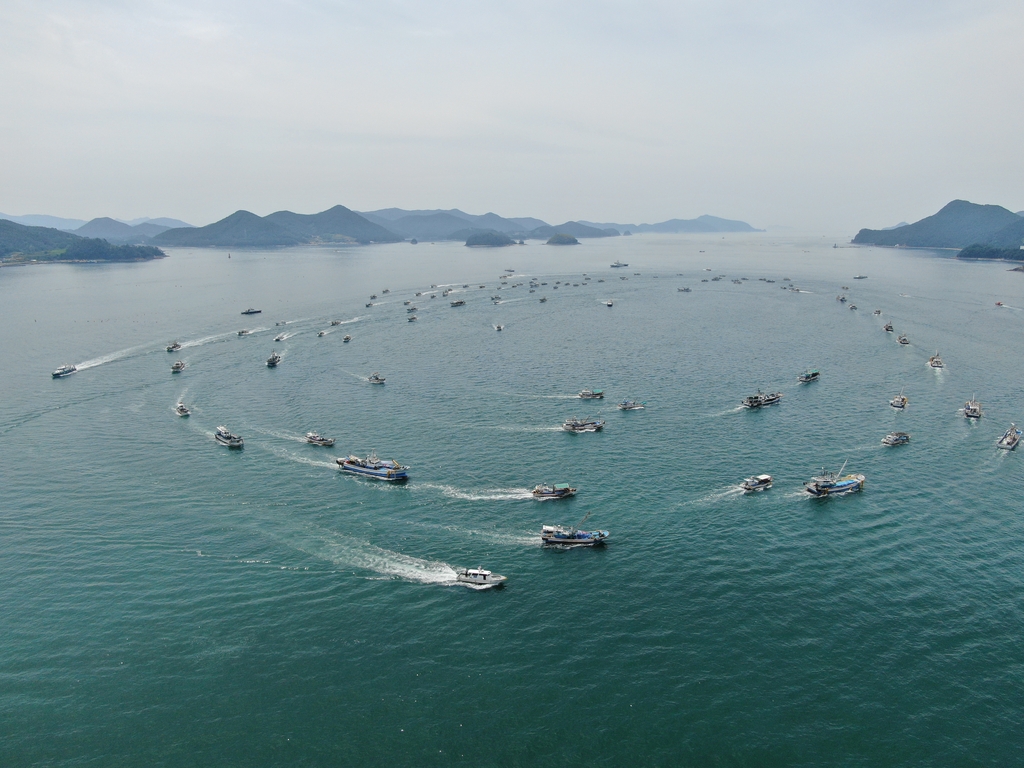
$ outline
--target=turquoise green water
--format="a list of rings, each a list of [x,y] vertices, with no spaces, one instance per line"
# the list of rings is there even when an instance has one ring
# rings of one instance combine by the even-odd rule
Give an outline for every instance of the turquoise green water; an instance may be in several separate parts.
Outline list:
[[[558,250],[537,244],[486,252],[449,244],[265,252],[179,251],[156,263],[0,269],[5,388],[0,413],[4,499],[0,522],[0,765],[744,765],[1019,764],[1024,674],[1024,526],[1019,495],[1024,457],[994,447],[1009,421],[1023,422],[1024,277],[999,264],[966,264],[925,252],[831,248],[833,239],[761,236],[621,238]],[[333,458],[372,450],[412,466],[407,486],[388,486],[339,474]],[[604,549],[560,551],[540,547],[540,525],[577,522],[589,512],[588,526],[611,530]],[[801,482],[844,463],[868,477],[863,494],[822,501],[806,498]],[[478,565],[509,576],[505,590],[479,593],[452,585],[453,568]],[[536,483],[565,481],[580,488],[572,500],[537,503],[527,493]],[[538,290],[504,288],[500,306],[490,303],[505,267],[549,283]],[[603,433],[570,436],[557,428],[567,415],[607,419]],[[750,413],[736,406],[757,388],[785,393],[781,405]],[[744,476],[773,473],[775,488],[746,498],[735,489]],[[433,285],[456,285],[466,307],[412,295]],[[211,438],[220,423],[245,437],[244,451],[228,451]],[[884,449],[879,439],[894,428],[912,433],[910,446]],[[338,440],[333,450],[306,445],[300,438],[313,428]],[[957,411],[976,392],[985,418],[969,423]],[[593,404],[572,398],[583,387],[604,388],[608,398]],[[809,365],[821,368],[821,382],[799,386],[794,377]],[[79,364],[77,375],[53,381],[48,373],[65,362]],[[912,340],[906,348],[880,329],[887,319]],[[911,403],[903,414],[886,406],[902,386]],[[615,401],[646,400],[644,412],[618,412]],[[948,366],[938,373],[925,364],[937,349]],[[194,409],[188,420],[171,411],[180,397]],[[406,323],[405,299],[419,306],[417,323]],[[272,371],[263,362],[275,348],[285,359]],[[384,388],[365,384],[373,370],[388,377]],[[842,291],[860,308],[852,312],[834,299]],[[189,368],[172,376],[169,364],[180,357]],[[782,291],[787,276],[805,292]]]

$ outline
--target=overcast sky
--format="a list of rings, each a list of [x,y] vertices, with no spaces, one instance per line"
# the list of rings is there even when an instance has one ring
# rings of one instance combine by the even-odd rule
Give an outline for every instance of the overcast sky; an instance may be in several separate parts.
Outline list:
[[[0,211],[14,215],[41,213],[78,218],[170,216],[205,225],[242,207],[261,215],[283,208],[310,214],[339,203],[355,209],[457,207],[472,213],[634,223],[712,215],[833,234],[917,220],[957,197],[1024,210],[1024,2],[997,0],[705,2],[413,2],[321,0],[1,0],[0,19]]]

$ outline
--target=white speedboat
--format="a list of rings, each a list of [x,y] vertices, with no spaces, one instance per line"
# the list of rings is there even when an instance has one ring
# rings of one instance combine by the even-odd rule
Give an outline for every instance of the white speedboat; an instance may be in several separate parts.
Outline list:
[[[577,433],[596,432],[602,430],[605,423],[604,421],[596,420],[569,418],[562,424],[562,430],[573,433]]]
[[[185,417],[190,416],[190,410],[185,406],[183,402],[178,402],[175,408],[176,414],[181,417]]]
[[[897,339],[898,343],[902,345],[909,345],[910,343],[908,337],[904,334],[900,334]]]
[[[894,329],[891,323],[887,322],[883,327],[883,330],[890,333],[894,331]]]
[[[274,339],[275,342],[279,342],[283,341],[286,337],[285,333],[282,333],[277,336]]]
[[[77,372],[77,367],[67,363],[56,370],[52,374],[52,378],[62,378],[73,374]]]
[[[907,397],[903,393],[902,387],[900,393],[889,402],[890,406],[895,409],[900,410],[905,409],[909,401]]]
[[[166,347],[166,351],[169,353],[182,349],[182,345],[176,340],[170,344]]]
[[[740,484],[744,492],[759,492],[771,488],[773,484],[773,477],[768,474],[761,474],[747,478]]]
[[[498,324],[496,325],[495,326],[495,330],[499,332],[503,330],[503,325],[499,324]]]
[[[820,371],[816,369],[809,369],[798,375],[798,381],[802,383],[807,383],[817,381],[820,377]]]
[[[385,384],[385,377],[381,376],[378,372],[373,372],[368,378],[368,382],[371,384],[376,384],[381,385]]]
[[[604,395],[603,390],[584,389],[577,394],[580,399],[603,399]]]
[[[407,317],[407,322],[415,322],[418,320],[418,316],[414,315],[411,315]]]
[[[267,367],[273,368],[277,366],[283,358],[274,351],[270,357],[266,361]]]
[[[603,302],[607,307],[612,307],[613,305],[613,301],[611,300],[607,300]]]
[[[997,446],[1002,449],[1009,450],[1015,449],[1021,438],[1022,434],[1022,430],[1016,427],[1012,422],[1010,427],[998,441]]]
[[[940,369],[944,367],[944,363],[939,355],[938,351],[936,351],[935,355],[931,356],[928,361],[928,365],[933,368]]]
[[[330,326],[338,326],[342,323],[341,322],[340,320],[332,320],[330,324],[332,325]]]
[[[507,577],[479,567],[474,569],[463,569],[457,572],[456,577],[456,581],[461,584],[477,589],[486,589],[500,587],[507,581]]]
[[[214,437],[218,442],[230,448],[242,448],[244,444],[243,437],[233,434],[223,426],[218,426]]]
[[[981,417],[983,415],[981,403],[976,400],[976,395],[972,395],[972,398],[966,402],[963,410],[965,418],[972,418],[976,419]]]
[[[247,329],[243,329],[236,332],[239,337],[250,335],[251,331]]]
[[[319,337],[323,337],[326,335],[326,331],[324,330],[322,330],[317,333],[318,338]]]
[[[628,267],[628,263],[624,263],[620,261],[616,260],[613,264],[609,265],[613,268],[617,268]]]
[[[532,494],[533,498],[541,500],[567,498],[576,494],[577,489],[566,483],[561,483],[552,485],[538,485],[533,489]]]
[[[349,335],[347,335],[343,337],[343,342],[347,343],[351,341],[352,339],[353,338]]]
[[[762,393],[759,389],[755,394],[744,398],[741,403],[742,406],[749,409],[755,409],[770,405],[776,404],[780,402],[782,397],[782,392],[770,393]]]
[[[314,431],[311,431],[306,434],[305,438],[307,443],[320,446],[329,447],[334,445],[335,441],[334,439],[325,437]]]
[[[891,432],[884,437],[881,441],[883,445],[890,446],[904,445],[910,442],[910,434],[903,432]]]
[[[184,370],[186,366],[185,362],[178,360],[171,367],[172,373],[176,373],[180,372]]]

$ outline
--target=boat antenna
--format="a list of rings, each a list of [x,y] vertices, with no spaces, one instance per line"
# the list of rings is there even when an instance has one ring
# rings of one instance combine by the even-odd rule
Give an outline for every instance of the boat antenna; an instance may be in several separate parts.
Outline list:
[[[842,475],[843,472],[848,462],[848,458],[842,466],[837,475]]]

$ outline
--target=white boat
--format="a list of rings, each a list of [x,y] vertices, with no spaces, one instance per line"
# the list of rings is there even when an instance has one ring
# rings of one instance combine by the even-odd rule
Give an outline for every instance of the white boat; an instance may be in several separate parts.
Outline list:
[[[261,314],[262,310],[254,308],[249,308],[244,311],[240,313],[243,315],[250,315]]]
[[[415,306],[411,306],[406,309],[407,314],[408,313],[412,313],[418,311],[418,308]]]
[[[349,335],[347,335],[343,337],[343,342],[347,343],[351,341],[352,339],[353,338]]]
[[[332,325],[330,326],[338,326],[342,323],[341,322],[340,320],[332,320],[330,324]]]
[[[469,587],[477,589],[486,589],[500,587],[507,581],[507,577],[479,567],[474,569],[463,569],[457,572],[456,577],[456,581]]]
[[[416,322],[419,318],[415,315],[411,315],[407,317],[407,322]]]
[[[773,484],[773,477],[768,474],[761,474],[747,478],[740,484],[744,492],[759,492],[771,488]]]
[[[335,442],[334,439],[325,437],[314,431],[306,433],[306,442],[315,445],[327,447],[333,446]]]
[[[972,418],[976,419],[981,417],[983,415],[981,403],[976,400],[976,395],[972,395],[972,399],[966,402],[964,408],[964,414],[965,418]]]
[[[247,329],[242,329],[237,332],[237,335],[240,337],[248,335],[252,332],[251,331]]]
[[[566,483],[561,483],[552,485],[538,485],[533,489],[532,494],[533,498],[541,500],[567,498],[576,494],[577,489]]]
[[[381,385],[385,384],[385,377],[381,376],[378,372],[374,372],[367,379],[370,384],[377,384]]]
[[[617,406],[617,408],[624,411],[639,410],[645,409],[645,403],[643,402],[628,400],[620,402]]]
[[[580,399],[603,399],[604,395],[603,390],[584,389],[577,394]]]
[[[324,330],[322,330],[317,333],[318,338],[319,337],[323,337],[326,335],[326,331]]]
[[[77,372],[77,367],[70,364],[65,364],[52,373],[52,378],[62,378],[73,374]]]
[[[179,350],[183,347],[177,340],[174,341],[166,347],[166,351],[169,353]]]
[[[755,394],[744,398],[741,403],[742,406],[749,409],[755,409],[770,405],[776,404],[780,402],[782,397],[782,392],[770,393],[762,393],[759,389]]]
[[[221,444],[231,448],[242,448],[244,444],[243,437],[230,433],[225,426],[218,426],[214,438]]]
[[[904,345],[909,345],[910,343],[908,337],[904,334],[900,334],[897,340],[899,344]]]
[[[931,356],[928,361],[928,365],[933,368],[940,369],[944,367],[944,363],[940,357],[938,351],[936,351],[935,355]]]
[[[283,358],[274,351],[271,356],[267,359],[266,363],[267,367],[273,368],[277,366]]]
[[[866,279],[867,279],[867,275],[855,275],[853,279],[859,280]]]
[[[617,260],[613,264],[609,265],[613,268],[617,268],[628,267],[628,263],[623,263]]]
[[[450,306],[453,307],[460,307],[465,305],[467,303],[463,300],[462,301],[461,299],[450,302]]]
[[[882,444],[888,446],[894,446],[907,444],[910,440],[910,434],[903,432],[890,432],[881,441]]]
[[[499,324],[497,325],[495,325],[495,330],[500,332],[501,331],[503,330],[503,325]]]
[[[183,402],[178,402],[175,408],[176,414],[181,417],[185,417],[190,416],[190,410],[185,406]]]
[[[275,342],[280,342],[284,340],[285,338],[285,333],[282,333],[277,336],[274,339]]]
[[[177,373],[182,371],[185,369],[186,365],[182,360],[177,360],[171,367],[172,373]]]
[[[895,409],[900,410],[905,409],[909,401],[907,397],[903,395],[903,390],[902,387],[900,393],[889,402],[890,406]]]
[[[820,377],[820,371],[816,369],[809,369],[798,375],[798,381],[802,383],[807,383],[817,381]]]
[[[613,301],[611,300],[607,300],[603,302],[607,307],[612,307],[613,305]]]
[[[890,333],[894,331],[892,324],[887,322],[883,327],[883,330]]]
[[[1010,427],[998,441],[997,445],[1000,449],[1011,450],[1015,449],[1021,438],[1022,434],[1022,430],[1016,427],[1012,422]]]

